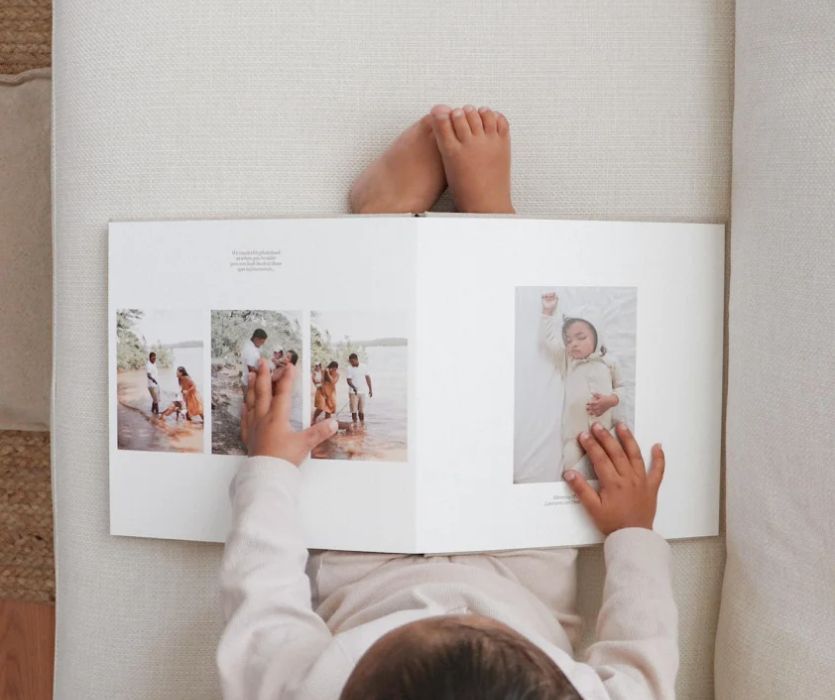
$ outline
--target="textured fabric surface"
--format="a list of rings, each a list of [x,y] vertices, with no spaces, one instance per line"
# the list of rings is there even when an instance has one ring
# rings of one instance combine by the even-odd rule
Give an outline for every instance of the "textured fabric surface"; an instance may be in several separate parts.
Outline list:
[[[737,3],[736,91],[733,158],[734,167],[732,265],[727,441],[727,561],[716,653],[717,696],[727,700],[771,698],[831,698],[835,684],[835,521],[831,512],[835,496],[835,432],[831,427],[835,409],[835,281],[835,128],[835,5],[827,0],[794,4],[741,0]]]
[[[0,598],[40,602],[54,602],[53,518],[50,485],[50,446],[49,433],[30,431],[0,431]]]
[[[108,533],[106,389],[106,226],[109,219],[243,217],[344,213],[350,180],[407,124],[436,102],[488,104],[508,114],[513,135],[515,204],[521,214],[571,218],[726,221],[729,203],[733,6],[729,0],[520,2],[466,3],[292,3],[255,0],[243,6],[220,2],[137,0],[116,6],[62,0],[55,4],[54,70],[57,344],[53,431],[58,571],[57,698],[205,698],[219,695],[213,660],[221,623],[216,583],[221,549],[212,545],[111,538]],[[676,593],[682,610],[680,697],[704,699],[712,696],[712,649],[723,546],[717,539],[673,545]],[[601,563],[597,549],[581,554],[583,606],[591,625],[600,597]]]
[[[52,289],[50,197],[50,125],[51,91],[50,68],[27,71],[18,75],[0,76],[0,259],[2,266],[0,277],[0,346],[3,352],[0,367],[0,429],[45,430],[49,425],[49,401],[51,377]]]

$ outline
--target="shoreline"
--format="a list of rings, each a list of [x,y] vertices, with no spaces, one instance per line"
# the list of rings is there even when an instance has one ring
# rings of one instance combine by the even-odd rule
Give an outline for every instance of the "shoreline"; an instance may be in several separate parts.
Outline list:
[[[117,370],[117,447],[124,450],[196,453],[205,452],[203,444],[204,428],[203,422],[189,421],[182,416],[178,421],[174,415],[165,418],[154,416],[150,411],[151,401],[144,370]],[[160,402],[160,411],[164,410],[168,405],[161,395]]]

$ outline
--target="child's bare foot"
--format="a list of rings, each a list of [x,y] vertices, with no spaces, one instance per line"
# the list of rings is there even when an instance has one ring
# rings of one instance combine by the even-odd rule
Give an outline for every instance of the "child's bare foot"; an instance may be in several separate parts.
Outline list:
[[[452,111],[447,105],[436,105],[431,111],[433,130],[442,159],[447,180],[457,208],[460,212],[477,213],[515,213],[511,200],[510,187],[510,147],[509,124],[504,116],[485,107],[476,110],[471,104]]]
[[[390,213],[423,212],[431,208],[445,189],[446,183],[443,166],[432,128],[432,117],[427,115],[402,133],[379,158],[369,165],[353,184],[349,196],[350,205],[352,213]]]

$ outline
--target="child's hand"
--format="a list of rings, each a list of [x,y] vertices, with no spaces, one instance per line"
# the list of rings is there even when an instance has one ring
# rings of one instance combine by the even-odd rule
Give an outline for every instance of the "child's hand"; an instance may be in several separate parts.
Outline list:
[[[647,472],[638,446],[631,433],[624,423],[618,423],[617,432],[620,442],[598,423],[594,423],[591,433],[580,433],[579,441],[591,460],[600,483],[600,492],[596,492],[580,474],[572,470],[567,470],[564,476],[600,531],[605,535],[626,527],[639,527],[652,529],[657,503],[657,494],[664,474],[665,458],[660,444],[653,445],[651,469]]]
[[[596,417],[603,415],[606,411],[620,403],[617,394],[604,395],[597,393],[593,393],[592,398],[586,405],[586,409],[588,413]]]
[[[292,387],[296,369],[292,364],[287,364],[277,382],[271,382],[271,374],[266,360],[260,359],[258,374],[250,371],[246,399],[242,408],[241,437],[248,450],[250,456],[269,456],[284,459],[298,466],[303,462],[311,450],[336,432],[338,423],[334,420],[323,421],[301,432],[294,432],[289,423],[292,395]]]
[[[558,303],[559,298],[555,292],[541,294],[542,302],[542,312],[546,315],[553,315]]]

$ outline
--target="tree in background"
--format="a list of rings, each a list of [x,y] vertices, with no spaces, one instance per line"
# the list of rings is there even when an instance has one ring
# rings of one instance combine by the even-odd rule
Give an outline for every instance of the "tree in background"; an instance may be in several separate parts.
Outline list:
[[[212,333],[211,346],[213,363],[238,365],[242,344],[249,339],[256,328],[261,328],[267,333],[268,339],[261,349],[262,356],[266,358],[271,357],[274,346],[281,345],[286,351],[291,349],[301,354],[302,346],[300,324],[298,320],[280,312],[263,310],[225,310],[212,312]]]
[[[171,367],[173,355],[171,349],[157,342],[151,346],[144,337],[140,338],[135,331],[135,324],[145,315],[140,309],[117,310],[117,369],[121,371],[145,368],[148,356],[152,351],[157,353],[157,362],[161,368]]]
[[[368,360],[365,346],[352,340],[347,336],[341,341],[334,341],[329,331],[319,329],[317,315],[314,311],[311,315],[311,367],[320,362],[324,367],[335,359],[341,367],[347,366],[347,357],[352,353],[356,353],[362,362]]]

